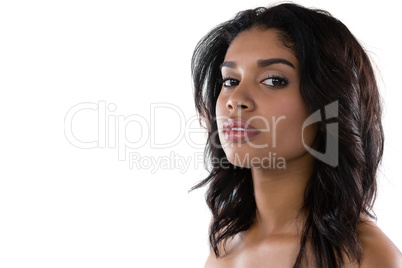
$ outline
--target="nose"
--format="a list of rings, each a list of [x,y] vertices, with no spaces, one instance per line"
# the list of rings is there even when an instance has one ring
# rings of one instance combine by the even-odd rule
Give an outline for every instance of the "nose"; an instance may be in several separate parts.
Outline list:
[[[252,96],[250,91],[245,87],[240,84],[239,84],[227,101],[226,106],[227,109],[232,112],[239,111],[251,111],[255,109],[255,103]]]

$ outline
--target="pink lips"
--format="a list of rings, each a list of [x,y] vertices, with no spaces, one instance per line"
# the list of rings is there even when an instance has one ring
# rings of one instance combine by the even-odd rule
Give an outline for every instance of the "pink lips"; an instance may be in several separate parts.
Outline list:
[[[240,142],[249,140],[260,133],[260,131],[252,126],[251,124],[246,122],[246,121],[239,119],[229,119],[224,122],[223,127],[224,136],[227,141],[236,142]]]

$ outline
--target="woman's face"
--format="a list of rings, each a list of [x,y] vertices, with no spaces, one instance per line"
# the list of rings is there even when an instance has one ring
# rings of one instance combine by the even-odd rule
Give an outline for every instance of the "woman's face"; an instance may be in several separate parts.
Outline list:
[[[216,106],[216,110],[219,138],[226,156],[231,163],[237,166],[247,167],[284,168],[279,162],[285,161],[285,167],[291,162],[303,157],[307,152],[302,141],[302,130],[304,134],[304,143],[310,146],[313,142],[317,127],[312,126],[302,129],[304,121],[310,114],[301,97],[300,86],[299,63],[293,51],[285,46],[278,38],[278,32],[272,29],[264,30],[253,28],[242,32],[233,40],[228,49],[221,69],[223,80],[223,85]]]

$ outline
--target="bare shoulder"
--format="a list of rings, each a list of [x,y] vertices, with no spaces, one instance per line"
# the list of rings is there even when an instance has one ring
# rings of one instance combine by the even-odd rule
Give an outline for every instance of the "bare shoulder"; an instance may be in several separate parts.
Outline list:
[[[358,236],[363,248],[363,254],[361,264],[361,268],[373,268],[377,267],[390,268],[402,268],[402,255],[400,251],[386,235],[382,231],[375,223],[367,219],[365,222],[359,224],[357,232]]]
[[[206,262],[204,266],[204,268],[212,268],[217,267],[217,263],[215,255],[213,251],[214,250],[211,250]]]
[[[218,247],[221,257],[217,257],[214,252],[211,248],[209,256],[205,264],[204,268],[230,268],[235,266],[236,258],[239,254],[239,239],[237,234],[233,238],[229,238],[226,242],[224,247],[222,243]]]
[[[221,268],[230,267],[224,260],[224,259],[217,258],[213,250],[211,250],[206,262],[204,266],[204,268]]]
[[[219,254],[220,252],[221,257],[217,257],[214,251],[211,247],[210,252],[210,253],[208,257],[204,266],[204,268],[228,268],[233,267],[233,255],[229,254],[233,251],[234,242],[236,243],[238,239],[238,235],[235,235],[234,237],[227,240],[224,244],[220,243],[218,246]],[[210,222],[209,227],[210,229],[213,222],[213,217]],[[221,255],[225,255],[225,258],[221,258],[224,257]]]

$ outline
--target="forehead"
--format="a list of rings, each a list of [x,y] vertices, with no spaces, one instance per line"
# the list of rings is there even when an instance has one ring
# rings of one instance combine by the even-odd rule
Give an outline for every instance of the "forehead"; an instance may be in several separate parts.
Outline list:
[[[234,61],[238,62],[245,61],[253,61],[255,62],[261,59],[278,58],[283,58],[291,62],[296,66],[299,64],[293,50],[285,46],[279,38],[280,34],[278,30],[272,29],[264,30],[256,28],[251,28],[253,29],[246,30],[238,34],[229,46],[225,56],[225,61]]]

